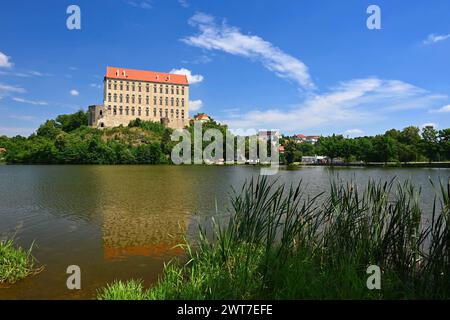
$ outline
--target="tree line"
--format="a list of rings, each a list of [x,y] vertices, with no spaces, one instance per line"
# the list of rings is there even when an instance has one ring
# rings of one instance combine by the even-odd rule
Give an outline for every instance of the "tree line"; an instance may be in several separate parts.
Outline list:
[[[294,137],[282,137],[285,148],[284,160],[288,164],[295,162],[301,162],[302,156],[307,156],[320,155],[327,156],[331,162],[339,158],[346,162],[361,161],[366,163],[371,162],[397,162],[401,163],[412,162],[423,162],[446,161],[450,161],[450,129],[437,130],[430,126],[424,127],[421,131],[418,127],[410,126],[400,130],[392,129],[385,132],[384,134],[354,138],[347,138],[342,135],[333,135],[325,137],[320,137],[319,141],[315,144],[303,143],[297,143]]]

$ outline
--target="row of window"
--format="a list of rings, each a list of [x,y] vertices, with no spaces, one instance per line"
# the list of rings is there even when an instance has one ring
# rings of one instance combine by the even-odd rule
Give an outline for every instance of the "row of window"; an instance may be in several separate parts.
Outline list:
[[[109,91],[113,88],[115,90],[136,91],[136,86],[138,92],[142,92],[143,88],[142,82],[137,82],[137,87],[135,82],[124,81],[126,82],[124,84],[121,80],[118,84],[117,81],[108,80],[107,83]],[[153,92],[163,94],[161,93],[170,94],[168,93],[179,95],[179,94],[184,95],[185,93],[185,86],[177,86],[171,85],[169,88],[169,85],[164,85],[160,84],[158,89],[158,85],[154,83],[153,88]],[[150,92],[150,84],[146,82],[145,87],[145,92]]]
[[[115,94],[111,95],[111,93],[108,93],[107,101],[110,102],[116,102],[123,103],[125,100],[125,103],[132,103],[132,104],[136,103],[135,95],[131,95],[131,100],[129,95],[127,93],[124,97],[122,94]],[[159,105],[163,105],[163,99],[165,103],[165,106],[169,106],[169,100],[170,102],[170,106],[174,106],[179,107],[180,105],[180,99],[178,98],[174,99],[173,97],[169,99],[167,96],[164,100],[163,97],[159,97]],[[140,94],[137,99],[137,103],[141,105],[143,100]],[[150,103],[150,97],[146,95],[145,100],[145,104],[149,105]],[[153,100],[153,104],[157,106],[158,99],[154,95]],[[185,107],[185,99],[181,97],[181,107]]]
[[[122,106],[114,106],[108,105],[108,114],[116,115],[120,115],[143,116],[145,112],[145,116],[149,117],[151,110],[149,107],[145,108],[144,113],[141,107],[136,108],[131,106],[131,108],[127,107],[123,108]],[[176,109],[170,109],[170,118],[180,118],[185,119],[185,114],[184,110],[180,110]],[[159,117],[162,118],[164,113],[165,117],[169,118],[169,109],[165,108],[163,114],[163,108],[159,108]],[[158,112],[157,108],[153,108],[153,117],[157,117]]]

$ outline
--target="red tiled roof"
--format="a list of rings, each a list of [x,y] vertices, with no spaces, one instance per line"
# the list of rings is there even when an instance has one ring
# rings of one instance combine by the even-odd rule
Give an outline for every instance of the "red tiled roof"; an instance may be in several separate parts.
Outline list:
[[[152,82],[173,84],[182,85],[188,85],[188,81],[186,75],[173,74],[158,72],[137,70],[121,68],[107,66],[106,78],[118,79],[123,80],[128,80],[147,81]]]
[[[302,134],[299,134],[295,136],[298,137],[296,138],[302,139],[306,138],[306,136]]]
[[[204,114],[200,114],[199,116],[198,114],[195,118],[195,120],[208,120],[210,119],[208,115]]]

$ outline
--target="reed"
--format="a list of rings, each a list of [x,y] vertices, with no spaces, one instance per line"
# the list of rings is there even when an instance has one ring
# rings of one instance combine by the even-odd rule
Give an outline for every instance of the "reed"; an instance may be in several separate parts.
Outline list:
[[[307,195],[301,183],[296,186],[287,187],[263,178],[249,181],[232,197],[230,214],[224,220],[212,219],[212,233],[205,227],[200,227],[198,241],[183,244],[189,256],[188,262],[173,261],[166,266],[164,273],[156,285],[144,293],[147,299],[400,299],[450,299],[450,185],[431,186],[438,189],[431,212],[424,212],[420,206],[420,191],[409,182],[399,183],[394,179],[388,182],[370,181],[361,191],[354,183],[337,181],[331,183],[329,192],[311,197]],[[366,285],[367,275],[366,270],[369,265],[378,265],[382,271],[382,290],[369,290]]]

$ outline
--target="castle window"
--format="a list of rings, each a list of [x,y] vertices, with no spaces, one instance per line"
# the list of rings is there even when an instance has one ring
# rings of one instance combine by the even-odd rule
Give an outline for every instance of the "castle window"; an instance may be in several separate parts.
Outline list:
[[[135,85],[133,81],[132,86],[132,91],[135,91]]]
[[[146,111],[146,115],[148,118],[149,114],[149,109],[147,106]]]
[[[111,81],[107,81],[108,85],[108,89],[111,90]]]
[[[101,116],[103,115],[103,111],[101,109],[99,112],[100,117]]]
[[[165,105],[168,106],[168,97],[166,97],[165,100]]]
[[[138,104],[141,104],[142,103],[142,99],[140,94],[138,97]]]
[[[157,87],[158,86],[154,85],[154,93],[157,93]]]
[[[128,117],[129,113],[129,107],[127,106],[125,110],[125,113]]]
[[[174,104],[174,99],[172,96],[171,101],[171,105],[173,108]]]
[[[136,96],[132,95],[132,99],[131,100],[134,105],[135,102],[135,97]]]
[[[117,94],[114,94],[114,102],[117,102]]]
[[[163,92],[163,87],[164,86],[160,85],[160,94],[164,93]]]
[[[126,91],[129,91],[129,84],[127,81],[126,86]]]
[[[182,98],[181,103],[182,107],[184,107],[184,98]]]
[[[136,115],[135,114],[135,109],[133,106],[131,109],[132,116]]]
[[[139,83],[138,86],[138,91],[141,92],[141,83]]]
[[[121,92],[123,89],[123,84],[124,83],[120,82],[120,87],[119,85]]]
[[[146,96],[146,103],[148,106],[149,102],[149,96]]]
[[[160,108],[159,111],[160,117],[162,117],[162,108]]]
[[[170,111],[172,119],[174,116],[174,110],[172,109]]]
[[[184,117],[184,110],[181,110],[181,113],[183,119]]]
[[[165,94],[168,94],[168,87],[166,84],[165,90]]]
[[[155,96],[153,99],[153,104],[156,105],[157,103],[157,99]]]
[[[126,103],[129,103],[129,96],[127,93],[126,98]]]
[[[171,86],[171,94],[174,94],[174,88],[175,87]]]
[[[123,101],[123,97],[121,93],[119,96],[119,102],[122,103]]]
[[[138,116],[141,116],[141,107],[139,107],[138,110]]]
[[[176,105],[178,108],[179,104],[179,98],[176,98]]]
[[[149,85],[147,82],[146,87],[146,91],[148,94],[149,90]]]
[[[165,117],[168,118],[168,109],[165,109]]]
[[[119,114],[122,115],[123,115],[123,108],[121,105],[119,108]]]
[[[180,94],[184,95],[185,93],[184,94],[184,90],[185,92],[184,87],[182,87],[182,93]]]
[[[179,88],[177,85],[176,90],[176,94],[179,95]]]
[[[161,97],[160,96],[159,101],[160,105],[164,104],[163,103],[163,98]]]
[[[155,107],[153,111],[155,111],[153,113],[155,118],[157,115],[157,110]]]
[[[108,114],[111,114],[111,105],[108,105]]]
[[[117,109],[115,105],[113,108],[113,115],[117,115]]]
[[[179,111],[180,110],[176,109],[176,118],[179,118]]]
[[[108,102],[111,102],[111,93],[108,93]]]
[[[114,82],[114,90],[117,90],[117,84],[118,83]]]

